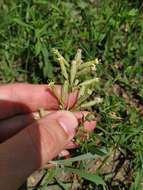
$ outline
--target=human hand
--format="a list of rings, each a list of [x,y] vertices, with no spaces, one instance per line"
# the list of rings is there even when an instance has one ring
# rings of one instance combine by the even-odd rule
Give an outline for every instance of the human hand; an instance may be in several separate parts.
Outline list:
[[[71,148],[75,146],[69,141],[75,136],[75,130],[78,125],[78,120],[81,120],[82,116],[87,114],[87,112],[81,113],[73,113],[66,111],[52,111],[54,110],[58,110],[59,106],[59,103],[56,97],[52,95],[50,88],[46,85],[14,84],[12,85],[4,85],[0,87],[0,141],[2,142],[0,146],[0,169],[1,167],[0,178],[1,178],[0,185],[1,189],[15,189],[35,170],[43,166],[47,161],[52,159],[60,153],[64,149]],[[49,110],[50,113],[45,117],[37,121],[35,121],[33,114],[40,108],[44,108],[45,110]],[[71,94],[65,102],[65,104],[69,104],[68,106],[72,107],[76,103],[77,97],[77,92]],[[95,120],[94,122],[86,123],[86,127],[95,128]],[[56,88],[60,97],[61,93],[61,87],[57,86]],[[7,179],[9,179],[9,183],[6,183]]]

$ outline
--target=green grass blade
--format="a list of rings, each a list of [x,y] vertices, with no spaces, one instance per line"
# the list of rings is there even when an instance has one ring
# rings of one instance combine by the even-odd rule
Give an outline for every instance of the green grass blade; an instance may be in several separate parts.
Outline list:
[[[71,172],[80,176],[81,177],[94,183],[97,185],[102,185],[104,188],[105,190],[105,183],[103,179],[101,178],[103,177],[101,177],[97,174],[90,173],[83,170],[71,168],[67,168],[66,166],[65,171]]]
[[[77,161],[92,160],[97,158],[99,156],[95,155],[91,154],[92,153],[88,153],[86,154],[82,154],[82,155],[71,158],[64,160],[51,161],[49,162],[53,164],[57,164],[62,165],[60,164],[64,165],[68,165],[76,161]]]

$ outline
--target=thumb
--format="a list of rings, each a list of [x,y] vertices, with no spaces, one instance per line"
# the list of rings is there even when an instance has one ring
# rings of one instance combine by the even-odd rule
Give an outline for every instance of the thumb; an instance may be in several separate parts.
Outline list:
[[[67,143],[72,139],[75,133],[75,129],[78,124],[77,120],[74,115],[70,112],[66,111],[58,111],[53,113],[52,113],[45,117],[37,121],[25,128],[14,136],[6,141],[0,145],[0,169],[1,167],[0,176],[0,189],[4,189],[9,190],[17,189],[26,179],[33,172],[39,168],[59,154],[64,148]],[[9,180],[9,183],[6,182]]]
[[[41,155],[41,165],[42,165],[48,162],[47,161],[52,159],[60,153],[65,147],[69,141],[73,138],[75,134],[75,130],[78,125],[78,122],[76,118],[71,112],[67,111],[56,111],[43,118],[38,121],[38,131],[33,127],[31,127],[30,132],[31,130],[31,135],[35,145],[37,144],[37,140],[38,136],[37,132],[39,132],[40,136],[39,138],[40,143],[40,147],[38,144],[38,148],[40,148]]]

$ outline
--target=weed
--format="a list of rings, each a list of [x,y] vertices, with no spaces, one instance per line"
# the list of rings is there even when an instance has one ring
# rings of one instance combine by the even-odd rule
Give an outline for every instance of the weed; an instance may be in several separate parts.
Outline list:
[[[78,83],[74,76],[79,76],[81,81],[90,80],[89,73],[92,71],[87,67],[77,71],[74,64],[71,71],[72,75],[63,71],[65,77],[58,75],[59,69],[59,65],[55,60],[52,55],[51,49],[54,47],[60,51],[65,57],[67,61],[74,59],[77,49],[83,49],[83,60],[91,60],[97,56],[100,63],[96,66],[96,73],[100,79],[96,86],[96,90],[91,97],[96,96],[103,97],[103,102],[99,105],[94,105],[91,110],[95,112],[97,119],[97,126],[96,130],[90,137],[90,141],[84,144],[82,148],[73,151],[72,155],[77,156],[86,152],[90,152],[101,157],[95,162],[86,163],[83,160],[78,167],[80,171],[88,171],[88,166],[99,166],[94,170],[99,172],[99,176],[101,175],[109,189],[130,189],[134,190],[142,189],[143,146],[142,133],[143,121],[142,117],[143,113],[143,107],[142,103],[143,99],[143,69],[142,65],[143,59],[143,13],[142,15],[143,6],[141,1],[118,0],[116,1],[107,0],[99,1],[85,0],[69,1],[65,0],[61,1],[57,0],[50,1],[44,0],[10,0],[2,0],[0,4],[0,77],[1,83],[20,81],[20,82],[27,81],[33,83],[46,83],[52,80],[54,82],[66,80],[63,91],[67,92],[69,83]],[[115,169],[118,164],[113,158],[118,152],[116,160],[124,160],[128,168],[128,174],[125,179],[121,178],[121,173]],[[50,169],[47,175],[48,180],[43,182],[43,187],[39,187],[39,189],[52,184],[52,180],[57,176],[60,170]],[[82,183],[82,189],[97,189],[97,185],[86,179]],[[69,188],[68,183],[58,183],[63,189]],[[83,85],[79,93],[83,96],[85,89]],[[121,169],[125,167],[124,163],[120,163]],[[105,167],[109,162],[112,167]],[[80,61],[80,50],[77,57]],[[78,65],[83,65],[79,61]],[[102,189],[99,184],[98,189]],[[95,68],[92,66],[93,72]]]

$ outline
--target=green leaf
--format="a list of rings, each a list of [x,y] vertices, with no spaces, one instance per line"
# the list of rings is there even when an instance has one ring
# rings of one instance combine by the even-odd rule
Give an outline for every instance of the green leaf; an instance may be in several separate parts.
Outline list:
[[[35,45],[35,52],[36,56],[40,54],[42,48],[40,40],[37,40],[37,43]]]
[[[134,181],[134,182],[131,187],[131,190],[141,190],[142,189],[142,185],[141,185],[143,177],[142,170],[143,169],[139,170],[136,174]]]
[[[39,28],[38,27],[35,31],[35,37],[39,39],[41,37],[45,34],[47,33],[47,24],[44,24],[43,27]]]
[[[87,154],[83,154],[79,156],[78,156],[68,159],[64,160],[50,161],[50,163],[55,164],[57,164],[68,165],[76,161],[79,161],[90,160],[94,159],[98,157],[97,155],[94,155],[90,153],[85,153]]]
[[[35,0],[34,3],[36,4],[40,4],[47,5],[48,3],[48,1],[46,0]]]
[[[13,18],[13,20],[12,18],[13,22],[17,23],[17,24],[26,28],[32,29],[34,28],[30,25],[22,21],[21,19],[17,18]]]
[[[78,4],[79,8],[84,9],[88,6],[88,3],[85,2],[81,0],[82,1],[78,1]]]
[[[53,67],[49,60],[48,56],[48,52],[47,48],[45,44],[42,44],[42,53],[44,61],[44,67],[43,72],[45,77],[47,77],[52,78],[53,76]]]
[[[136,16],[138,12],[138,10],[136,9],[131,9],[128,14],[130,16]]]
[[[48,170],[44,178],[41,183],[42,186],[45,186],[49,184],[49,182],[50,184],[54,177],[56,177],[59,173],[60,175],[61,169],[57,167],[58,168],[54,168],[48,169]]]
[[[102,180],[102,176],[101,178],[98,174],[89,173],[83,170],[76,169],[72,168],[67,168],[66,166],[65,170],[69,172],[71,172],[80,176],[81,177],[94,183],[97,185],[102,185],[104,188],[105,190],[105,183],[103,179]]]

